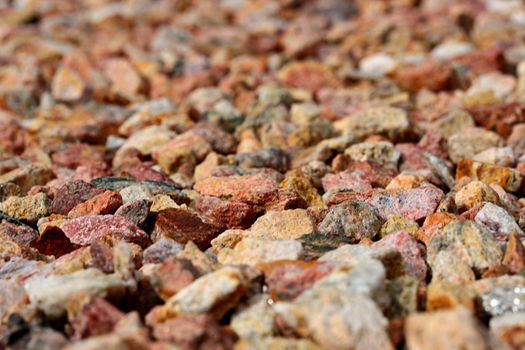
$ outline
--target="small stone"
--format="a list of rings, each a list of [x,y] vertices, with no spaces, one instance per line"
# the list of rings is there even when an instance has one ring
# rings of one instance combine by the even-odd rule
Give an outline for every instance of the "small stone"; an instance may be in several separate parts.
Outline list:
[[[251,152],[239,153],[234,157],[240,167],[247,168],[271,168],[276,170],[280,172],[286,172],[289,167],[289,158],[288,154],[283,151],[279,148],[267,148]]]
[[[397,69],[395,75],[395,79],[401,87],[412,92],[417,92],[423,89],[426,89],[432,91],[441,91],[449,86],[453,77],[453,71],[449,64],[433,60],[427,60],[417,65],[408,66]]]
[[[276,316],[271,305],[272,299],[266,294],[259,294],[249,299],[246,305],[242,305],[235,313],[232,317],[230,325],[233,330],[241,338],[249,338],[270,336],[276,332],[275,317]]]
[[[486,203],[478,212],[475,217],[474,220],[478,223],[485,226],[493,235],[497,239],[506,241],[510,235],[514,233],[521,237],[525,236],[525,235],[513,217],[504,209],[492,203]]]
[[[56,214],[67,215],[71,209],[72,209],[77,205],[86,201],[104,192],[104,190],[93,185],[80,180],[72,181],[62,186],[54,198],[51,207],[51,212]]]
[[[118,208],[119,209],[115,212],[115,216],[120,216],[126,218],[130,222],[140,227],[145,223],[149,215],[151,202],[147,199],[140,199],[142,200],[129,201]]]
[[[327,262],[307,262],[295,260],[278,260],[260,266],[265,276],[265,282],[268,288],[268,292],[274,301],[286,301],[293,300],[303,292],[311,287],[315,282],[329,274],[334,269],[334,264]]]
[[[122,197],[118,193],[111,191],[106,191],[93,197],[75,206],[68,214],[71,218],[72,217],[87,215],[98,215],[113,214],[122,204]]]
[[[525,154],[525,123],[521,123],[513,126],[512,131],[510,135],[507,140],[507,146],[511,147],[517,159]]]
[[[452,135],[460,133],[463,130],[467,128],[474,127],[475,123],[473,117],[466,111],[459,109],[455,109],[442,116],[437,120],[432,122],[430,125],[430,130],[435,130],[440,133],[443,137],[447,139],[451,137]]]
[[[419,220],[434,212],[443,196],[443,192],[439,189],[433,186],[425,186],[412,189],[400,190],[376,190],[372,191],[366,200],[369,204],[377,210],[381,219],[385,220],[391,215],[399,215],[405,219],[414,220]]]
[[[306,125],[320,116],[321,112],[321,107],[313,102],[305,102],[301,103],[296,103],[292,104],[290,112],[290,118],[293,123],[300,125]]]
[[[388,185],[385,189],[389,190],[404,189],[410,189],[420,187],[424,185],[430,185],[425,177],[417,175],[407,174],[402,173],[395,177]]]
[[[34,186],[41,186],[45,185],[55,177],[55,175],[51,169],[49,168],[38,165],[30,165],[30,166],[18,168],[8,172],[0,176],[0,184],[12,183],[20,187],[21,195],[26,193]]]
[[[47,277],[36,277],[29,280],[25,283],[24,287],[31,303],[33,305],[41,310],[50,317],[56,318],[65,313],[68,300],[74,297],[76,293],[85,293],[91,296],[98,296],[102,297],[111,296],[122,296],[128,288],[133,288],[134,284],[134,280],[129,280],[125,281],[118,278],[114,275],[105,275],[100,270],[94,269],[84,269],[68,275],[55,275]]]
[[[155,242],[163,238],[169,238],[174,240],[179,243],[184,244],[189,241],[193,241],[200,249],[206,249],[210,244],[211,240],[217,236],[222,230],[219,226],[205,222],[194,213],[184,209],[168,208],[157,213],[151,237]]]
[[[105,334],[111,333],[119,321],[124,317],[124,313],[102,298],[96,297],[81,297],[80,300],[69,300],[68,313],[69,324],[72,334],[73,339],[82,339]]]
[[[521,286],[513,286],[509,285],[507,286],[502,286],[493,288],[483,292],[480,294],[482,310],[491,317],[500,316],[509,313],[525,312],[525,287]]]
[[[366,137],[371,135],[378,134],[384,135],[393,140],[397,140],[401,138],[407,133],[410,128],[410,124],[406,112],[401,109],[389,107],[374,107],[365,111],[356,113],[338,122],[334,125],[335,129],[347,134],[355,134],[362,137]]]
[[[455,215],[448,213],[441,212],[437,212],[431,214],[426,217],[424,222],[422,226],[418,232],[416,236],[417,238],[428,246],[428,244],[433,237],[441,231],[441,229],[449,223],[457,218]]]
[[[255,209],[251,205],[238,201],[226,201],[215,197],[203,196],[198,196],[195,201],[195,207],[198,212],[210,218],[215,222],[229,228],[247,228],[252,224],[256,217]]]
[[[160,263],[155,270],[152,279],[152,283],[157,293],[163,300],[167,300],[185,287],[192,283],[199,275],[197,271],[193,266],[190,261],[183,259],[178,259],[174,257],[170,257]]]
[[[298,194],[307,202],[309,206],[320,207],[324,207],[324,204],[320,195],[317,190],[312,184],[310,178],[301,172],[296,170],[287,173],[285,179],[280,183],[280,187],[286,189],[293,190]]]
[[[480,162],[488,163],[504,167],[513,167],[516,163],[516,159],[513,151],[511,147],[492,147],[494,148],[489,148],[477,154],[473,158],[473,160]]]
[[[489,346],[485,339],[485,334],[475,318],[467,309],[458,309],[456,310],[438,311],[430,313],[418,313],[410,315],[407,319],[405,327],[405,333],[408,348],[412,350],[423,350],[427,349],[444,350],[449,349],[482,350],[488,350]],[[441,330],[436,333],[436,329]]]
[[[475,280],[476,277],[470,266],[460,257],[454,253],[445,250],[438,253],[433,261],[430,265],[432,272],[432,281],[447,281],[459,285],[467,285]]]
[[[387,54],[382,53],[378,53],[364,58],[359,62],[359,71],[367,76],[376,77],[381,77],[393,72],[398,64],[397,60],[391,56]]]
[[[520,188],[522,181],[522,175],[517,171],[511,168],[498,166],[485,163],[478,162],[471,160],[460,160],[457,166],[456,177],[457,180],[465,176],[472,178],[474,180],[478,180],[488,184],[492,184],[494,183],[499,185],[508,192],[515,192]]]
[[[286,85],[293,88],[299,88],[313,92],[315,92],[325,87],[336,87],[339,85],[337,80],[329,68],[329,67],[318,62],[312,61],[304,61],[300,62],[291,62],[281,69],[278,73],[278,78]]]
[[[247,237],[236,243],[233,249],[229,248],[220,249],[217,255],[218,261],[224,265],[256,265],[278,260],[297,260],[302,258],[303,249],[300,242],[293,240],[270,240]]]
[[[378,211],[364,201],[355,201],[345,203],[332,207],[319,226],[319,232],[331,236],[338,236],[345,237],[350,242],[357,242],[364,238],[372,238],[378,233],[381,228],[382,224]]]
[[[239,268],[226,266],[199,278],[170,298],[162,308],[167,317],[174,316],[196,315],[197,314],[208,313],[216,319],[220,319],[228,311],[237,305],[244,293],[245,283],[245,277]]]
[[[112,58],[104,61],[104,73],[118,92],[123,92],[127,94],[132,94],[138,93],[142,83],[140,77],[135,69],[127,59],[121,58]]]
[[[65,148],[52,154],[53,163],[73,169],[75,169],[81,165],[87,166],[88,165],[92,165],[105,164],[109,157],[106,149],[101,146],[93,146],[86,144],[68,144]]]
[[[387,281],[387,291],[391,298],[391,303],[387,311],[387,316],[390,318],[407,316],[412,313],[416,312],[418,307],[418,291],[419,283],[417,279],[411,276],[406,275]]]
[[[370,299],[359,295],[335,297],[333,294],[328,293],[317,300],[298,300],[289,306],[283,303],[277,303],[275,307],[287,324],[295,326],[302,336],[314,339],[322,348],[337,349],[343,349],[352,348],[357,350],[374,349],[380,349],[389,350],[393,348],[386,332],[387,322],[377,305]]]
[[[431,56],[437,59],[448,60],[460,55],[465,54],[474,50],[474,46],[468,42],[447,42],[440,44],[433,48],[431,52]]]
[[[358,172],[346,171],[342,171],[335,174],[329,173],[325,175],[322,179],[322,184],[324,191],[328,193],[337,191],[338,192],[348,191],[361,192],[366,192],[372,189],[372,185],[369,178],[364,174]]]
[[[390,168],[397,169],[397,165],[400,159],[401,153],[397,151],[392,143],[384,141],[379,141],[377,142],[364,142],[353,145],[345,150],[345,154],[348,154],[353,160],[360,161],[372,161]]]
[[[206,349],[223,350],[228,350],[233,349],[236,337],[233,332],[225,330],[218,322],[208,315],[188,315],[171,319],[161,324],[153,326],[153,334],[156,339],[173,343],[183,349],[189,349],[202,350]]]
[[[479,127],[473,127],[464,129],[448,138],[447,142],[448,144],[448,153],[451,160],[456,164],[461,160],[472,159],[477,154],[490,148],[503,146],[504,142],[501,137],[497,134]]]
[[[417,236],[416,235],[419,229],[419,225],[413,220],[409,220],[405,219],[398,215],[393,215],[388,217],[388,218],[381,228],[380,232],[381,238],[391,233],[399,231],[405,231],[409,233],[413,236]]]
[[[463,307],[466,308],[472,312],[474,312],[476,307],[476,293],[467,287],[465,286],[455,284],[448,281],[433,280],[427,287],[427,291],[426,310],[431,311],[446,309],[451,309]]]
[[[494,344],[494,348],[503,349],[519,349],[523,347],[523,334],[525,331],[525,312],[521,312],[517,313],[507,314],[500,316],[491,318],[489,325],[491,335],[496,339],[496,343]]]
[[[362,262],[366,262],[372,259],[381,262],[384,269],[386,269],[386,276],[391,279],[405,275],[405,264],[403,258],[398,250],[394,248],[372,248],[371,246],[363,244],[344,244],[335,249],[327,252],[320,257],[318,261],[323,261],[332,262],[337,265],[346,266],[348,265],[353,266]]]
[[[217,253],[224,248],[234,248],[236,244],[240,242],[243,238],[247,236],[248,231],[240,229],[228,229],[223,232],[211,241],[211,248],[212,252]]]
[[[154,125],[145,128],[132,134],[119,149],[114,156],[112,164],[114,168],[119,168],[130,163],[130,154],[134,157],[138,158],[138,155],[149,155],[159,147],[168,143],[176,134],[172,131],[164,127]],[[115,188],[106,188],[110,190]]]
[[[508,267],[509,272],[515,274],[522,273],[525,269],[525,248],[515,232],[510,234],[502,264]]]
[[[422,250],[412,235],[405,231],[397,231],[399,232],[392,233],[386,236],[372,245],[375,248],[388,248],[393,247],[399,251],[404,260],[406,273],[417,278],[420,282],[424,282],[426,279],[427,269]]]
[[[183,246],[173,240],[169,239],[161,239],[154,243],[144,250],[143,255],[143,259],[145,264],[151,263],[154,264],[158,264],[172,256],[176,255],[183,250]]]
[[[176,203],[169,195],[162,194],[158,194],[154,196],[150,206],[150,212],[155,213],[156,213],[165,209],[172,208],[179,208],[183,209],[186,207],[184,204],[181,206]]]
[[[12,196],[2,203],[3,211],[7,214],[20,220],[32,223],[36,223],[36,221],[42,217],[47,216],[51,205],[51,202],[46,194],[42,193],[38,193],[38,194],[21,197]]]
[[[493,203],[497,205],[500,204],[500,199],[497,193],[489,186],[483,182],[479,181],[472,181],[459,190],[454,197],[456,205],[460,210],[467,210],[471,209],[477,205],[486,202]]]
[[[274,198],[277,193],[277,185],[269,179],[254,175],[247,176],[212,177],[196,182],[194,189],[198,192],[204,195],[229,198],[234,199],[252,204],[262,204]]]
[[[51,84],[51,88],[52,94],[54,99],[68,102],[75,101],[81,98],[84,92],[85,85],[81,77],[74,71],[68,67],[62,66],[56,72],[54,76]]]
[[[251,227],[248,234],[249,237],[271,240],[277,240],[281,239],[285,240],[298,238],[303,235],[315,233],[316,229],[312,219],[304,209],[291,209],[293,210],[274,211],[270,211],[256,220],[254,224]]]
[[[138,244],[145,247],[149,242],[149,238],[144,231],[131,223],[121,216],[105,215],[88,215],[67,221],[60,225],[60,228],[73,244],[88,245],[97,240],[107,237],[113,238],[117,240],[122,240]]]
[[[151,204],[154,198],[153,191],[149,188],[140,184],[135,184],[130,186],[126,187],[119,192],[119,196],[120,195],[124,204],[140,201],[147,201]]]
[[[428,244],[427,255],[427,260],[431,267],[439,251],[449,251],[455,254],[468,264],[476,273],[481,273],[493,266],[500,264],[503,254],[500,247],[493,238],[491,233],[482,226],[472,221],[452,221],[445,226],[442,231],[433,237]]]

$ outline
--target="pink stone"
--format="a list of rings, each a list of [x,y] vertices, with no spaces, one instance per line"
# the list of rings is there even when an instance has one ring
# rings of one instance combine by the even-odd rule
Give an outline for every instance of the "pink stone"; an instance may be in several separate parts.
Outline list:
[[[344,171],[334,174],[330,173],[326,175],[322,179],[322,183],[324,191],[327,192],[333,190],[339,191],[350,190],[357,192],[365,192],[372,189],[372,185],[365,175],[361,173],[348,171]]]
[[[406,219],[419,220],[424,218],[435,211],[443,196],[443,192],[439,188],[432,186],[426,186],[411,189],[393,190],[374,190],[368,195],[366,201],[378,210],[380,216],[385,220],[391,215],[399,215]]]
[[[215,197],[205,196],[199,196],[195,201],[195,206],[197,211],[209,217],[218,223],[229,228],[247,228],[255,221],[256,215],[255,209],[250,205],[246,203],[238,201],[226,201]]]
[[[399,231],[387,235],[379,241],[374,243],[372,247],[381,248],[388,248],[392,247],[397,249],[400,253],[404,260],[406,273],[418,279],[419,281],[424,282],[427,274],[427,267],[423,257],[422,250],[414,237],[405,231]]]
[[[123,217],[110,215],[89,215],[70,220],[60,225],[60,228],[73,244],[88,245],[95,241],[107,236],[118,240],[122,240],[138,244],[143,247],[147,245],[150,241],[146,233]]]
[[[194,189],[198,192],[204,195],[227,198],[233,199],[246,202],[250,204],[263,204],[271,200],[276,196],[278,189],[277,185],[271,180],[260,176],[231,176],[227,177],[211,177],[195,183]]]

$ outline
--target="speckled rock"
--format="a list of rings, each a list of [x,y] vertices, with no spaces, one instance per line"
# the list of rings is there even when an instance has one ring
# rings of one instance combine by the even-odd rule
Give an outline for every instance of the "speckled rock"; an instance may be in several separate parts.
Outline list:
[[[151,203],[148,199],[141,199],[143,200],[132,201],[125,204],[119,207],[115,213],[115,215],[121,216],[125,218],[130,222],[140,227],[142,225],[143,225],[148,217]]]
[[[391,233],[403,230],[409,233],[413,236],[416,236],[418,229],[419,231],[419,226],[416,221],[403,219],[401,216],[395,215],[389,216],[381,228],[380,232],[381,238]]]
[[[345,133],[355,133],[361,137],[365,137],[374,134],[383,134],[394,140],[401,138],[404,134],[408,132],[410,125],[406,112],[401,109],[389,107],[374,107],[362,112],[356,113],[336,123],[335,128]]]
[[[89,215],[73,219],[60,224],[60,228],[71,241],[73,243],[81,245],[87,245],[104,237],[109,237],[118,240],[123,240],[135,243],[145,247],[150,241],[146,233],[123,217],[110,215]]]
[[[419,220],[434,212],[442,198],[443,192],[439,189],[433,186],[425,186],[417,188],[402,190],[376,190],[371,193],[366,200],[372,207],[376,208],[381,218],[385,220],[391,215],[399,215],[405,219],[414,220]]]
[[[430,265],[432,272],[432,281],[437,280],[444,280],[459,285],[466,285],[475,280],[475,274],[469,265],[459,256],[453,252],[446,250],[438,252]]]
[[[390,168],[397,169],[397,165],[399,161],[401,154],[394,146],[392,143],[384,141],[379,141],[377,142],[364,142],[353,145],[345,150],[345,154],[349,155],[353,160],[360,161],[372,161]]]
[[[478,223],[485,226],[494,236],[497,240],[507,240],[510,235],[514,233],[521,237],[525,236],[525,235],[513,217],[504,209],[492,203],[486,203],[475,216],[474,220]]]
[[[219,224],[229,228],[247,228],[252,224],[256,217],[256,212],[254,207],[244,202],[238,201],[230,201],[222,200],[219,198],[207,196],[198,196],[195,201],[195,207],[197,211],[209,217]]]
[[[468,264],[476,273],[481,273],[493,266],[500,264],[503,256],[500,246],[496,242],[489,231],[482,226],[472,221],[452,221],[443,228],[441,232],[432,237],[428,245],[427,256],[427,260],[431,266],[440,251],[449,251],[455,254]]]
[[[15,218],[32,223],[35,223],[38,219],[47,215],[51,206],[51,202],[47,195],[43,193],[38,193],[38,194],[21,197],[12,196],[7,198],[2,204],[2,208],[5,213]]]
[[[346,238],[350,242],[356,242],[363,238],[372,238],[378,233],[381,228],[382,224],[378,211],[364,201],[354,201],[332,207],[319,226],[319,232],[331,236],[341,236]]]

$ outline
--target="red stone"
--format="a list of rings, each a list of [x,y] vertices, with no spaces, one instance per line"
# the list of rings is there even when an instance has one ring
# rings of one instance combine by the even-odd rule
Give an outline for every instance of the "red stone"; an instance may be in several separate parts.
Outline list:
[[[117,308],[102,298],[92,297],[85,301],[81,309],[75,317],[69,321],[68,325],[73,339],[82,339],[110,333],[114,330],[115,325],[126,315]]]
[[[65,235],[70,239],[72,243],[82,245],[88,245],[105,237],[109,237],[115,239],[135,243],[143,247],[149,244],[150,241],[146,233],[123,217],[110,215],[92,215],[81,217],[67,221],[59,226]]]
[[[333,265],[329,263],[308,262],[297,260],[282,260],[271,263],[260,265],[265,277],[265,282],[268,287],[268,290],[273,300],[283,300],[281,301],[293,300],[303,292],[308,289],[317,281],[330,273],[333,269]]]
[[[198,272],[189,260],[172,257],[165,260],[160,264],[155,272],[153,284],[157,292],[162,299],[166,300],[177,293],[179,291],[193,282],[198,276]]]
[[[122,197],[118,193],[109,190],[102,193],[91,198],[84,202],[77,205],[69,212],[68,216],[98,215],[109,214],[113,213],[123,204]]]
[[[433,91],[440,91],[449,87],[452,81],[453,76],[453,72],[451,68],[447,63],[435,61],[426,61],[422,63],[414,66],[407,66],[396,71],[395,79],[401,87],[412,92],[417,92],[423,89],[427,89]]]
[[[206,216],[210,217],[213,221],[229,228],[247,228],[256,220],[256,212],[252,205],[238,201],[226,201],[215,197],[205,196],[198,196],[195,201],[195,207],[198,212]]]
[[[205,222],[196,214],[184,209],[169,208],[158,212],[151,236],[155,242],[163,238],[170,238],[183,245],[189,241],[193,241],[199,248],[203,250],[209,247],[211,240],[217,236],[222,232],[222,228],[216,225]]]
[[[330,173],[325,175],[322,179],[322,183],[324,191],[326,192],[334,190],[339,191],[351,190],[355,192],[365,192],[372,189],[372,186],[369,180],[363,173],[357,172],[346,171],[342,171],[335,174]]]
[[[194,185],[194,189],[198,192],[204,195],[227,198],[240,201],[246,202],[250,204],[263,204],[268,201],[273,199],[277,195],[278,187],[272,180],[259,176],[249,176],[212,177],[199,181]]]
[[[472,115],[478,125],[480,125],[486,129],[495,131],[503,137],[507,138],[511,134],[513,126],[516,124],[525,122],[525,104],[513,102],[494,105],[480,106],[467,109]]]

